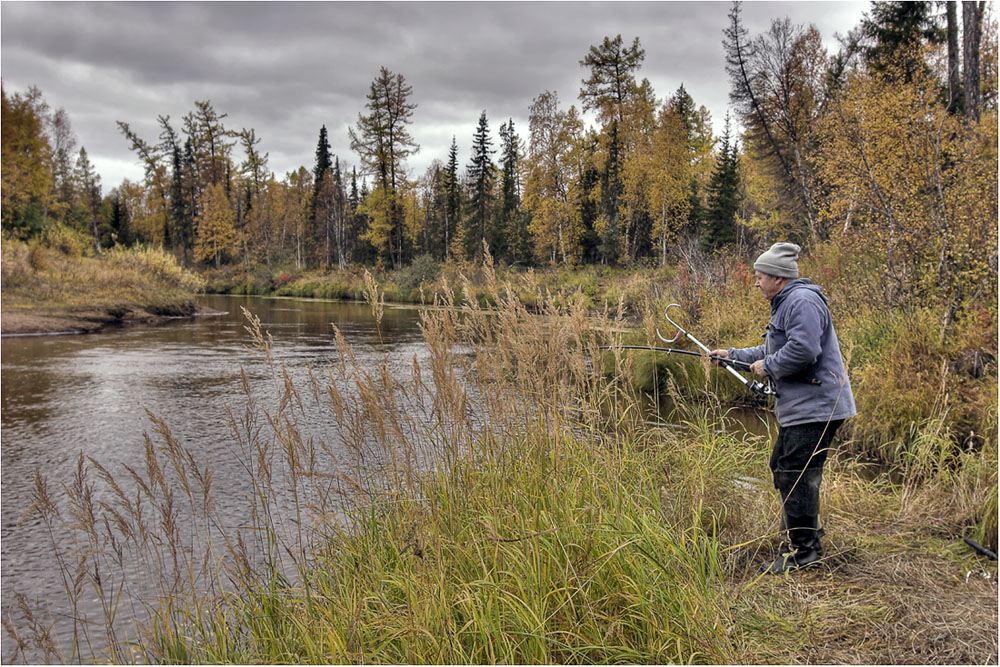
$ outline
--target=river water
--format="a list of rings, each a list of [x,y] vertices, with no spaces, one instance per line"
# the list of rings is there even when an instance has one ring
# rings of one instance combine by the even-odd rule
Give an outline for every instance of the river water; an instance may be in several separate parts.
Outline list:
[[[38,519],[23,516],[30,505],[36,468],[47,474],[55,491],[72,479],[80,453],[97,460],[110,469],[120,470],[123,463],[141,469],[145,454],[143,433],[153,431],[146,410],[163,419],[182,443],[215,468],[215,492],[222,500],[244,495],[246,488],[226,488],[227,479],[245,480],[245,475],[227,474],[227,467],[238,465],[224,407],[238,408],[245,403],[240,369],[257,385],[269,383],[271,376],[261,356],[248,349],[251,343],[241,305],[256,315],[274,340],[274,354],[295,377],[304,377],[307,366],[320,366],[334,354],[332,324],[336,325],[353,348],[359,364],[375,366],[387,358],[392,370],[404,375],[416,356],[426,356],[416,309],[387,307],[378,331],[370,308],[365,304],[251,297],[203,296],[200,304],[225,314],[114,329],[88,335],[4,337],[2,341],[2,531],[2,593],[4,618],[10,617],[14,591],[25,594],[42,615],[53,618],[55,638],[65,643],[73,626],[66,617],[67,601],[49,533]],[[83,611],[99,619],[97,600],[84,599]],[[5,632],[2,640],[4,663],[9,660],[14,644]],[[308,428],[321,433],[328,415],[316,415]]]

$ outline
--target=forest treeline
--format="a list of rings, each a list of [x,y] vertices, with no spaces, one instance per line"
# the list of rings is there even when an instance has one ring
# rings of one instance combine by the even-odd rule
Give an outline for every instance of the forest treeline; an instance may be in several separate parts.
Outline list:
[[[303,167],[277,178],[255,129],[233,129],[210,101],[200,101],[179,121],[160,115],[158,137],[142,137],[123,120],[117,126],[144,168],[142,182],[125,181],[105,193],[84,148],[79,148],[66,111],[50,109],[38,88],[3,96],[2,229],[18,238],[86,233],[96,254],[108,247],[140,243],[167,247],[186,265],[290,266],[319,270],[365,263],[398,269],[419,257],[480,260],[485,243],[495,259],[516,265],[660,263],[741,243],[758,247],[778,239],[796,240],[809,248],[832,239],[844,254],[859,253],[887,306],[928,295],[951,311],[970,299],[996,293],[997,32],[985,2],[875,2],[858,26],[840,39],[840,51],[827,54],[816,28],[776,18],[765,33],[750,35],[734,2],[723,35],[732,106],[721,138],[713,135],[711,114],[682,87],[661,99],[641,74],[645,53],[638,38],[607,37],[582,56],[579,108],[544,90],[530,103],[528,128],[502,121],[495,136],[485,109],[472,137],[469,162],[459,164],[457,138],[417,177],[411,176],[406,159],[419,148],[409,132],[418,111],[404,75],[381,68],[349,133],[357,164],[331,153],[326,127],[320,127],[312,169]],[[586,126],[581,111],[593,111],[597,125]]]

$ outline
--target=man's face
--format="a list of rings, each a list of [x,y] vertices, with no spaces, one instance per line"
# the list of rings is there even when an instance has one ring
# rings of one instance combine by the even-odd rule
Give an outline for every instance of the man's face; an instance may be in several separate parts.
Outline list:
[[[767,300],[770,301],[776,296],[787,283],[788,279],[768,275],[759,271],[755,271],[755,286],[759,288]]]

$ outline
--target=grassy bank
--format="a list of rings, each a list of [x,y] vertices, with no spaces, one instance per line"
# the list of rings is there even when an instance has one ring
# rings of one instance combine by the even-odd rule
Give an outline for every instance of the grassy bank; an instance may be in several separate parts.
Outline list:
[[[290,585],[277,571],[266,574],[210,621],[163,630],[157,638],[159,659],[182,662],[405,663],[409,664],[688,663],[961,663],[987,661],[996,653],[996,568],[983,566],[954,535],[961,528],[951,521],[929,522],[926,501],[940,505],[948,491],[895,488],[884,476],[868,482],[852,463],[835,464],[828,470],[824,514],[830,536],[824,569],[781,580],[762,579],[757,569],[776,547],[777,506],[766,484],[740,481],[766,475],[766,442],[716,434],[708,421],[695,415],[682,436],[672,429],[621,435],[617,438],[526,438],[506,445],[502,453],[483,447],[476,457],[424,482],[419,496],[398,495],[355,516],[352,530],[336,533],[304,573],[308,584]],[[968,461],[977,468],[988,468],[988,460]]]
[[[41,521],[75,532],[83,549],[65,555],[72,596],[97,594],[113,611],[118,601],[142,594],[141,629],[130,633],[106,623],[112,661],[324,663],[679,662],[718,663],[987,663],[997,656],[997,569],[963,544],[962,535],[996,541],[996,423],[975,442],[926,425],[873,444],[857,435],[886,428],[877,414],[861,414],[839,440],[824,477],[823,516],[828,554],[821,568],[790,577],[762,578],[758,571],[777,547],[778,503],[767,479],[768,438],[723,430],[728,402],[714,373],[645,373],[640,355],[599,353],[593,345],[618,341],[626,324],[618,313],[593,313],[582,294],[558,306],[538,287],[531,312],[487,266],[481,279],[493,309],[444,288],[422,320],[429,357],[414,361],[408,378],[360,365],[337,332],[330,362],[299,387],[288,378],[258,323],[249,321],[253,340],[273,371],[275,396],[263,396],[246,384],[247,404],[230,412],[234,450],[245,461],[248,491],[243,525],[223,527],[212,493],[212,463],[185,449],[163,422],[154,420],[145,470],[110,471],[82,458],[77,479],[67,485],[68,511],[39,476],[35,506]],[[43,621],[24,605],[20,618],[4,620],[8,634],[25,650],[43,650],[54,660],[85,656],[84,628],[75,649],[46,644]],[[663,426],[651,426],[635,407],[650,376],[676,407]],[[711,299],[725,296],[718,290],[697,307],[699,333],[737,338],[753,323],[712,317]],[[328,440],[305,439],[295,424],[319,413],[330,423]],[[114,576],[125,562],[148,574],[139,584]],[[657,326],[658,304],[650,304],[641,327]],[[922,413],[941,418],[939,400]],[[368,290],[377,317],[381,298]]]
[[[531,269],[512,267],[497,270],[500,277],[508,281],[514,294],[529,308],[537,309],[539,294],[550,297],[555,304],[566,305],[574,295],[581,294],[588,309],[617,308],[620,302],[627,314],[637,315],[650,297],[650,280],[664,283],[677,273],[675,269],[652,267],[628,269],[589,265],[576,267],[542,267]],[[268,268],[260,266],[249,272],[238,266],[201,270],[207,291],[211,293],[354,300],[363,301],[366,288],[364,267],[354,266],[344,270],[316,271],[297,270],[292,266]],[[461,285],[467,280],[468,295],[484,307],[494,303],[485,283],[486,277],[482,266],[467,262],[437,262],[423,255],[410,265],[399,270],[372,269],[371,273],[387,302],[405,304],[431,304],[446,285]]]
[[[51,229],[45,237],[25,242],[7,238],[3,239],[2,275],[3,279],[3,329],[5,333],[21,333],[75,330],[92,330],[111,323],[152,320],[159,317],[193,315],[196,310],[194,295],[204,285],[196,275],[181,268],[170,254],[160,250],[139,248],[129,249],[115,248],[95,257],[86,240],[67,230]]]

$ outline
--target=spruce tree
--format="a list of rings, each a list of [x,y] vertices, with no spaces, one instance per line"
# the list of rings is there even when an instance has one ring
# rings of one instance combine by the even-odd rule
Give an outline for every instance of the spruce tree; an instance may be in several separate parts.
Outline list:
[[[446,168],[438,160],[434,160],[428,172],[428,180],[429,190],[427,204],[427,213],[428,241],[426,250],[438,261],[443,261],[447,259],[447,223],[449,219]]]
[[[79,201],[78,205],[89,224],[93,237],[96,253],[101,254],[102,239],[98,224],[98,212],[102,200],[101,193],[100,176],[96,173],[84,147],[80,148],[73,175],[76,182]]]
[[[925,41],[935,44],[946,42],[946,32],[940,25],[938,17],[935,13],[934,3],[926,1],[914,1],[872,2],[870,15],[866,14],[862,22],[862,28],[866,36],[875,43],[864,50],[865,61],[872,70],[886,75],[895,67],[900,67],[903,80],[909,82],[921,71],[930,71],[921,51]]]
[[[485,109],[481,114],[478,125],[473,137],[471,159],[466,171],[470,190],[470,222],[464,239],[468,257],[481,257],[483,241],[489,241],[487,229],[492,199],[493,173],[494,166],[490,156],[495,152],[491,148],[492,143]]]
[[[188,266],[189,260],[189,251],[193,243],[193,214],[185,189],[185,161],[179,143],[172,146],[171,155],[172,174],[171,179],[170,209],[171,219],[170,232],[171,236],[170,240],[175,248],[180,250],[183,264]],[[186,145],[190,147],[190,139]]]
[[[346,197],[339,157],[335,157],[333,171],[333,217],[335,225],[335,236],[338,253],[338,268],[343,270],[351,260],[353,241],[348,230],[347,205]]]
[[[325,124],[321,126],[315,154],[315,162],[313,172],[313,193],[310,205],[310,211],[311,235],[317,240],[319,247],[323,247],[323,261],[328,264],[330,252],[329,231],[327,222],[328,212],[326,205],[327,194],[326,180],[330,173],[333,162]]]
[[[127,207],[126,203],[117,191],[113,193],[112,201],[112,207],[110,221],[110,226],[115,236],[116,244],[128,247],[134,243],[134,239],[132,235]]]
[[[444,185],[446,192],[445,245],[445,258],[450,257],[453,252],[452,244],[454,243],[458,225],[458,221],[461,214],[461,201],[458,176],[457,143],[454,136],[449,152],[449,159],[444,176]]]
[[[736,142],[731,140],[729,118],[727,114],[725,129],[719,154],[708,188],[708,202],[704,232],[701,239],[702,247],[707,250],[715,250],[734,242],[736,238],[736,215],[739,205],[739,191],[738,154]]]
[[[348,195],[349,220],[351,237],[356,240],[353,256],[353,260],[363,264],[371,264],[375,259],[375,252],[370,242],[365,237],[369,223],[368,215],[358,209],[368,194],[366,183],[362,181],[359,188],[357,169],[355,166],[352,170],[350,191]]]
[[[621,178],[621,164],[619,126],[617,118],[611,121],[607,151],[607,158],[600,176],[601,206],[601,214],[605,220],[605,228],[601,240],[600,251],[605,261],[610,264],[616,264],[622,251],[619,226],[619,201],[624,188]]]
[[[515,131],[513,120],[509,119],[507,123],[500,126],[501,146],[501,201],[498,209],[492,237],[489,241],[495,256],[503,256],[512,262],[530,260],[531,249],[527,220],[521,209],[521,194],[518,174],[519,164],[519,139]]]
[[[602,251],[602,239],[595,226],[600,215],[601,207],[598,197],[600,193],[601,173],[596,165],[599,139],[595,133],[591,133],[585,146],[585,155],[581,181],[581,194],[579,201],[581,220],[584,231],[581,239],[582,253],[582,258],[585,263],[596,264],[607,258]]]
[[[315,152],[315,159],[313,173],[313,195],[314,193],[312,212],[315,218],[315,207],[316,199],[315,195],[321,190],[323,181],[332,165],[332,155],[325,125],[320,129],[317,145]]]

